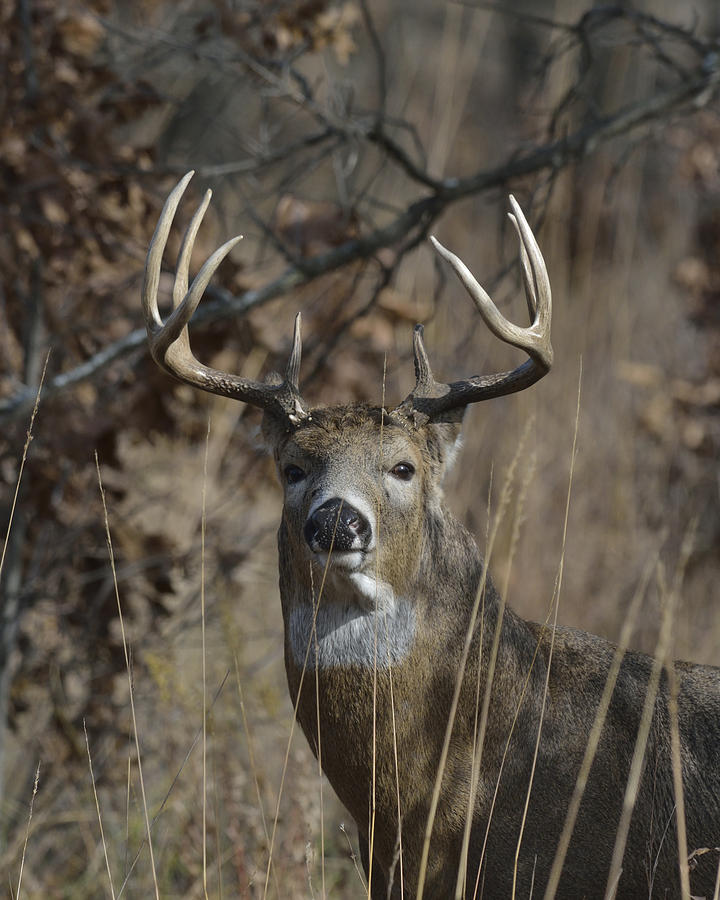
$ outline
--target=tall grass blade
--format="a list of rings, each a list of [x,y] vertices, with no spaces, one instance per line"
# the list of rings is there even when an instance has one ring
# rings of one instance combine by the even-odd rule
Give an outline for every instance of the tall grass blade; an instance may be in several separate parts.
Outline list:
[[[132,724],[137,757],[138,770],[150,863],[156,900],[160,900],[159,888],[156,869],[147,801],[142,765],[140,745],[135,706],[132,672],[120,598],[114,554],[105,494],[102,479],[97,451],[95,451],[95,463],[103,510],[105,531],[119,620],[124,655],[128,679]]]
[[[673,618],[671,605],[666,603],[663,612],[660,631],[655,651],[629,773],[624,796],[622,812],[617,830],[606,888],[604,896],[605,900],[613,900],[622,874],[622,863],[630,826],[630,822],[639,789],[644,761],[644,757],[655,707],[661,673],[671,644]]]
[[[614,655],[603,690],[590,733],[585,753],[580,767],[551,870],[543,900],[552,900],[557,890],[562,870],[591,767],[594,760],[614,689],[624,656],[629,644],[650,579],[657,565],[658,549],[646,566],[637,589],[633,597],[621,631],[619,642]]]
[[[39,782],[39,776],[41,763],[38,762],[34,780],[33,790],[30,803],[28,818],[24,840],[16,893],[16,900],[19,900],[20,896],[23,875],[30,830],[33,814],[35,798],[37,794]]]
[[[471,611],[456,678],[455,687],[451,703],[426,826],[422,852],[418,875],[417,900],[422,900],[428,865],[430,842],[439,800],[443,776],[447,762],[451,738],[469,654],[487,581],[489,563],[500,525],[504,519],[511,496],[511,488],[514,483],[522,449],[519,445],[507,469],[501,493],[496,520],[490,533],[486,557],[483,563],[481,575]]]
[[[94,797],[105,861],[112,900],[115,900],[115,895],[106,842],[99,803],[90,750],[89,741],[85,719],[83,717],[83,729],[85,738],[89,769]]]
[[[563,581],[568,525],[577,450],[577,443],[581,403],[582,379],[582,357],[579,365],[576,411],[567,490],[560,557],[556,586],[553,599],[553,620],[550,645],[547,662],[547,669],[540,716],[530,776],[530,781],[528,785],[520,832],[517,843],[514,862],[512,897],[515,900],[516,893],[519,858],[537,761],[547,700],[555,641],[560,598]]]

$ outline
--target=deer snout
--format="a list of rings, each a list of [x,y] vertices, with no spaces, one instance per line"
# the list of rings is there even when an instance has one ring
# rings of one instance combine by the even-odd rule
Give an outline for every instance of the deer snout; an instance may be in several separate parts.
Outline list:
[[[370,543],[372,532],[370,523],[363,513],[339,498],[332,498],[313,511],[307,520],[304,529],[305,539],[313,552],[328,552],[332,549],[339,552],[366,550]]]

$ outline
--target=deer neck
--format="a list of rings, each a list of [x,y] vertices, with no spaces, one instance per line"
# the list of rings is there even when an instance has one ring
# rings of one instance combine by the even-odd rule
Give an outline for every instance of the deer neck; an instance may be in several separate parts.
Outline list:
[[[472,607],[484,568],[476,544],[466,530],[448,515],[427,519],[421,564],[412,585],[401,593],[378,578],[371,584],[328,572],[318,604],[319,585],[312,591],[299,575],[288,554],[289,542],[281,532],[281,588],[285,626],[285,661],[291,697],[297,704],[297,719],[335,790],[360,827],[367,818],[369,784],[375,781],[375,803],[388,834],[376,844],[380,855],[386,852],[390,865],[397,833],[396,810],[399,789],[404,810],[425,810],[428,798],[418,788],[434,780]],[[475,628],[463,689],[475,694],[479,683],[482,689],[500,601],[488,576],[481,616]],[[526,624],[507,610],[504,621],[501,656],[517,654],[532,656],[533,637]],[[456,751],[453,764],[464,768],[472,757],[474,724],[457,719],[454,731]],[[523,685],[519,676],[502,684],[507,699]],[[508,672],[523,670],[527,662],[503,660]],[[369,602],[368,589],[373,588],[375,605]]]
[[[410,580],[398,584],[397,578],[372,568],[360,571],[349,571],[331,563],[324,568],[310,563],[305,547],[293,545],[291,536],[282,525],[278,537],[280,560],[280,582],[288,661],[292,668],[328,671],[347,668],[373,672],[399,666],[409,658],[434,606],[437,614],[437,595],[442,594],[442,604],[461,605],[465,591],[471,590],[480,565],[478,551],[471,537],[456,523],[450,524],[463,532],[464,558],[449,566],[454,572],[449,584],[442,570],[433,571],[424,560],[458,555],[458,541],[448,541],[441,519],[426,526],[416,569]]]

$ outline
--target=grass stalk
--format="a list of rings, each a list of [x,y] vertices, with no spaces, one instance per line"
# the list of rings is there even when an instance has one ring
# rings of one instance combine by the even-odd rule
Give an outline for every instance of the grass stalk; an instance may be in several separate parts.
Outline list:
[[[373,677],[372,710],[371,793],[369,816],[368,845],[367,900],[371,900],[374,856],[375,825],[376,819],[376,773],[377,751],[377,685],[378,619],[377,614],[374,619],[373,638]],[[379,443],[381,472],[383,463],[386,376],[387,358],[385,354],[381,391],[381,410]],[[379,576],[379,567],[380,545],[382,537],[382,529],[380,515],[380,505],[378,500],[376,514],[377,524],[376,583],[377,587]],[[376,596],[376,611],[377,609],[377,594]]]
[[[35,420],[39,407],[41,394],[50,355],[48,350],[45,360],[29,423],[14,492],[5,536],[0,554],[0,582],[1,580],[11,531],[16,510],[19,493],[30,444],[33,438],[32,432]]]
[[[662,616],[661,625],[646,693],[625,792],[622,811],[616,834],[610,868],[604,896],[605,900],[613,900],[622,874],[622,862],[629,832],[631,818],[639,790],[644,761],[644,757],[655,707],[661,674],[671,642],[673,618],[671,605],[666,602]]]
[[[489,563],[501,522],[503,521],[510,499],[511,491],[522,450],[519,444],[508,467],[501,492],[497,516],[489,535],[486,558],[483,563],[480,579],[469,618],[464,645],[459,662],[455,685],[449,713],[427,820],[418,875],[417,900],[422,900],[428,864],[430,841],[439,802],[442,780],[447,762],[451,738],[456,716],[468,658],[487,581]]]
[[[201,662],[202,670],[201,674],[202,690],[202,873],[203,891],[205,900],[209,900],[207,884],[207,682],[206,659],[206,601],[205,588],[206,574],[205,570],[206,556],[206,532],[207,512],[206,508],[208,469],[208,460],[212,419],[208,417],[205,445],[201,505],[201,573],[200,582],[201,604]]]
[[[521,825],[514,858],[512,898],[515,900],[516,894],[519,859],[536,767],[549,688],[549,682],[551,674],[560,598],[562,589],[570,507],[576,459],[581,402],[582,378],[582,357],[579,366],[576,409],[568,482],[564,515],[560,557],[555,589],[552,603],[553,620],[541,709],[529,782],[527,790]]]
[[[318,750],[317,756],[318,770],[319,798],[320,828],[321,881],[321,897],[325,900],[326,896],[325,877],[325,844],[324,821],[323,777],[322,764],[322,750],[320,708],[319,673],[319,650],[316,627],[313,627],[312,633],[315,647],[315,681],[316,703],[317,746]]]
[[[668,642],[664,661],[668,682],[668,707],[670,726],[672,769],[675,803],[679,869],[682,900],[690,900],[689,864],[686,819],[685,813],[678,709],[678,684],[672,652],[672,644]],[[696,522],[692,522],[686,534],[681,547],[680,557],[670,593],[666,600],[666,605],[670,610],[669,614],[673,619],[679,600],[681,587],[687,565],[693,546],[696,527]]]
[[[115,895],[106,842],[99,803],[90,750],[89,741],[85,719],[83,717],[83,728],[85,739],[90,775],[99,827],[108,879],[112,900],[115,900]]]
[[[138,770],[146,832],[154,890],[156,900],[160,900],[159,888],[156,869],[147,801],[142,765],[140,745],[135,706],[132,671],[119,592],[115,560],[106,501],[97,451],[95,451],[95,463],[103,510],[105,530],[119,620],[124,655],[128,679],[132,724],[137,757]]]
[[[263,832],[267,845],[270,846],[270,834],[268,830],[258,773],[254,750],[254,742],[246,710],[237,655],[234,655],[234,661],[242,722],[247,740],[249,761],[254,783]],[[277,881],[277,875],[273,866],[274,883],[278,900],[280,896]]]
[[[535,456],[531,453],[531,461],[524,471],[517,497],[513,519],[510,550],[493,639],[487,670],[483,700],[473,751],[473,765],[461,853],[455,892],[455,900],[462,898],[467,875],[466,871],[474,809],[479,781],[485,736],[487,727],[495,671],[499,649],[508,590],[512,559],[517,546],[520,523],[520,512],[532,474],[535,468]],[[527,420],[518,445],[518,453],[522,455],[530,434],[534,429],[535,421],[533,416]],[[478,663],[478,688],[482,668]],[[481,618],[481,633],[484,626],[484,609]],[[482,638],[479,650],[482,654]]]
[[[626,617],[623,624],[618,644],[607,677],[589,736],[588,741],[566,816],[544,896],[544,900],[552,900],[557,890],[564,863],[591,767],[593,763],[623,658],[628,647],[650,579],[657,565],[658,552],[656,552],[646,566],[637,589],[634,594]]]
[[[289,758],[303,685],[313,641],[312,635],[315,633],[317,616],[325,585],[339,520],[342,509],[342,503],[339,508],[330,544],[327,563],[324,568],[317,599],[314,605],[310,636],[304,658],[297,694],[295,701],[288,739],[285,751],[283,764],[270,841],[263,893],[263,900],[267,897],[268,888],[280,810],[280,806],[289,762]]]
[[[21,857],[20,868],[18,878],[18,883],[16,893],[16,900],[19,900],[20,896],[23,875],[30,830],[33,814],[35,798],[38,790],[40,769],[41,763],[38,762],[35,775],[32,795],[30,802],[28,818]]]
[[[151,831],[163,812],[172,792],[176,786],[183,771],[195,748],[202,738],[202,724],[197,729],[192,742],[172,780],[157,810],[150,823]],[[130,866],[126,868],[126,874],[123,882],[117,894],[117,900],[121,898],[147,841],[146,835],[138,848]],[[230,674],[230,669],[226,671],[214,695],[209,709],[212,710],[220,695]],[[129,842],[129,806],[130,784],[130,768],[128,764],[128,811],[127,815],[128,825],[128,835],[127,839]]]

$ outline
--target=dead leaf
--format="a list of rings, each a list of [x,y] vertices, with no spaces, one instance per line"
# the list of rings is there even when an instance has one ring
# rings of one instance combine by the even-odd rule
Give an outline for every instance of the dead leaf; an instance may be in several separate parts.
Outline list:
[[[41,254],[38,246],[30,231],[23,227],[16,228],[15,238],[18,248],[32,258],[38,258]]]
[[[94,55],[105,37],[105,30],[99,18],[87,12],[70,14],[58,23],[58,29],[64,50],[74,55],[87,58]]]
[[[41,207],[46,218],[52,225],[62,225],[67,223],[69,219],[67,209],[50,196],[45,194],[41,196],[40,201]]]

